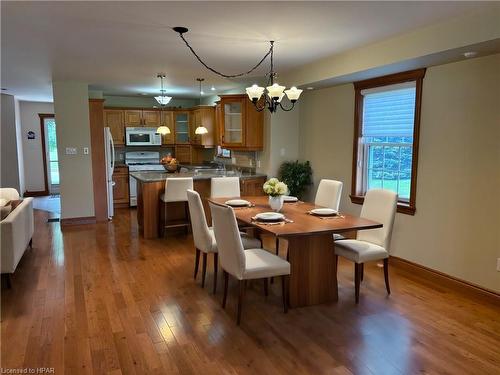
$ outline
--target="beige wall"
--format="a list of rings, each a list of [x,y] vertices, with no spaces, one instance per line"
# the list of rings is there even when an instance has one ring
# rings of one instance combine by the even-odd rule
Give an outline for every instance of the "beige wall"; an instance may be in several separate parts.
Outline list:
[[[58,150],[60,179],[61,207],[61,218],[93,217],[94,213],[93,185],[92,174],[90,139],[88,88],[87,84],[72,82],[53,82],[55,118],[57,125]],[[65,151],[66,147],[74,147],[78,150],[76,155],[66,155]],[[83,147],[89,147],[89,155],[83,154]]]
[[[496,262],[500,255],[500,105],[499,98],[500,76],[499,72],[500,58],[499,54],[481,58],[429,68],[424,80],[417,192],[417,211],[415,216],[397,214],[392,243],[392,254],[496,291],[500,291],[500,272],[496,271]],[[344,182],[341,210],[358,215],[361,206],[350,203],[348,196],[351,183],[354,92],[351,84],[326,89],[308,92],[301,98],[299,150],[302,158],[311,161],[314,171],[315,187],[321,177],[335,178]]]
[[[54,107],[53,103],[31,102],[20,101],[20,118],[22,138],[23,150],[25,185],[25,189],[30,192],[41,191],[45,189],[44,174],[43,155],[40,122],[39,113],[54,113]],[[27,137],[27,131],[35,131],[35,139],[29,140]]]
[[[0,132],[1,144],[1,175],[0,186],[14,188],[22,194],[22,190],[19,164],[18,147],[19,146],[16,122],[16,104],[14,96],[5,94],[1,94],[1,128]]]

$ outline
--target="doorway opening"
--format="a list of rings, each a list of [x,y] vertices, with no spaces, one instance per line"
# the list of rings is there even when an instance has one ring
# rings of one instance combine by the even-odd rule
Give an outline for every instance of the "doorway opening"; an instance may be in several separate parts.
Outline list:
[[[59,168],[57,148],[56,124],[54,114],[40,114],[41,127],[42,133],[42,149],[44,162],[46,191],[51,195],[58,195],[59,193],[60,180],[59,175]]]

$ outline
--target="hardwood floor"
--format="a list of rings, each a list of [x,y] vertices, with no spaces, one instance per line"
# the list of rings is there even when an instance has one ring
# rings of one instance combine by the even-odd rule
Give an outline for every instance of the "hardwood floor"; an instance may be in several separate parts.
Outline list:
[[[1,368],[54,367],[56,374],[382,374],[500,374],[500,315],[498,307],[465,297],[442,287],[414,281],[401,271],[391,267],[391,297],[386,295],[383,271],[373,263],[365,266],[359,306],[354,304],[353,264],[339,260],[339,302],[311,307],[290,309],[286,315],[282,312],[281,290],[279,281],[269,285],[269,296],[265,298],[263,282],[250,283],[247,291],[241,326],[236,327],[237,283],[231,279],[226,311],[221,309],[223,287],[212,295],[212,256],[209,261],[205,290],[200,288],[200,279],[193,281],[194,251],[191,237],[171,236],[167,239],[144,240],[139,238],[134,210],[118,210],[112,223],[67,227],[62,233],[58,223],[46,223],[49,213],[37,211],[33,251],[28,249],[12,279],[14,289],[1,291]]]

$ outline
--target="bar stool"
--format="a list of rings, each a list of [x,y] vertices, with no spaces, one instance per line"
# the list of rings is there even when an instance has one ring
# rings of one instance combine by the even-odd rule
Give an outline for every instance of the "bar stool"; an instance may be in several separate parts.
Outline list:
[[[167,178],[165,182],[165,190],[164,194],[161,194],[160,198],[163,203],[164,207],[164,229],[175,227],[185,227],[187,232],[190,226],[190,222],[188,204],[187,191],[188,189],[193,190],[193,178],[189,177],[183,177],[181,178]],[[187,221],[168,225],[167,222],[167,204],[175,202],[184,202],[185,213]]]
[[[229,198],[240,198],[240,182],[239,177],[215,177],[211,179],[211,197],[214,198],[228,197]]]

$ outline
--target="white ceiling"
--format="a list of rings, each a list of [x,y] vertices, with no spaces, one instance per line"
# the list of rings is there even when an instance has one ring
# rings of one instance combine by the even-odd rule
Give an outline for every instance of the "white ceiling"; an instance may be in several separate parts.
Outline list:
[[[259,2],[254,1],[238,2],[9,2],[1,1],[1,87],[22,100],[48,101],[52,99],[51,80],[70,80],[87,82],[91,89],[102,90],[105,94],[120,95],[157,94],[159,90],[158,72],[166,72],[167,93],[175,97],[194,97],[198,95],[197,77],[205,77],[205,92],[213,84],[219,92],[234,88],[239,83],[215,76],[198,63],[171,27],[186,26],[191,30],[186,36],[195,49],[209,64],[226,73],[235,73],[246,70],[256,63],[268,49],[268,40],[276,40],[275,61],[278,73],[324,57],[461,15],[486,4],[475,2]],[[269,69],[267,64],[254,75],[261,76]]]

